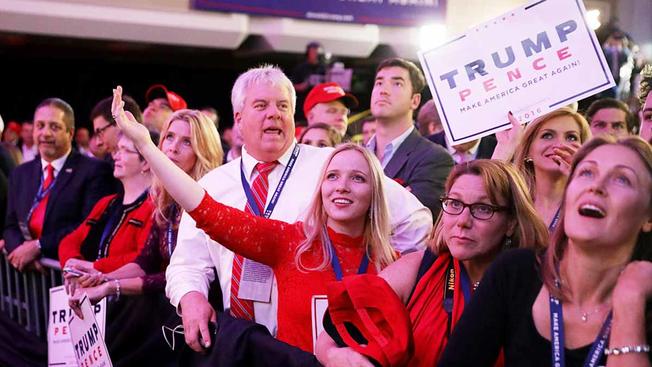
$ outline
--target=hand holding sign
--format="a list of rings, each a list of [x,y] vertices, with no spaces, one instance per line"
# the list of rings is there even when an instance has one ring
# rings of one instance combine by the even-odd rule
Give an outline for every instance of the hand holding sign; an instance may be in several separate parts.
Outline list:
[[[112,365],[100,326],[95,318],[93,307],[87,297],[83,297],[80,302],[80,308],[83,318],[77,317],[76,315],[70,318],[69,323],[72,343],[76,360],[80,366],[97,367],[111,367]]]
[[[502,160],[508,162],[511,160],[517,147],[521,142],[523,136],[524,128],[519,120],[510,111],[508,114],[508,119],[511,125],[510,129],[499,132],[496,133],[497,144],[492,155],[492,159]]]
[[[69,299],[69,306],[77,316],[81,319],[83,319],[83,315],[80,308],[81,302],[84,297],[87,297],[93,305],[94,305],[106,297],[115,293],[111,286],[110,282],[93,287],[85,288],[77,288],[74,293]]]

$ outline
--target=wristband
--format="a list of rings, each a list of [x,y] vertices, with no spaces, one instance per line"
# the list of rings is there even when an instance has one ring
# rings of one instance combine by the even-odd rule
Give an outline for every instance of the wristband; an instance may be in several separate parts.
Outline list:
[[[115,279],[114,282],[116,290],[115,288],[116,301],[117,300],[119,300],[121,293],[121,288],[120,283],[118,279]]]
[[[604,354],[608,356],[611,355],[617,356],[618,355],[632,353],[648,353],[650,350],[650,345],[646,344],[641,345],[624,346],[612,348],[605,348]]]

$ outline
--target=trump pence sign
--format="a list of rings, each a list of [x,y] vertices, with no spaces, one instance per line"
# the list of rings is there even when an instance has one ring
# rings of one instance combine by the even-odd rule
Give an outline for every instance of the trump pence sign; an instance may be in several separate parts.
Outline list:
[[[613,78],[594,33],[585,20],[585,10],[581,0],[538,0],[504,14],[469,30],[464,34],[439,47],[420,52],[419,56],[449,141],[453,145],[464,143],[510,127],[507,116],[509,110],[524,123],[550,111],[595,94],[614,85]]]

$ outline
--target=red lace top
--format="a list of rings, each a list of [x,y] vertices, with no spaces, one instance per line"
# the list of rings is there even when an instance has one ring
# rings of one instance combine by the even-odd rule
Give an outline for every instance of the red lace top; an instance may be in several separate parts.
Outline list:
[[[324,271],[300,271],[295,263],[296,248],[305,240],[301,221],[291,224],[280,221],[258,217],[216,202],[206,193],[200,205],[189,214],[196,221],[197,227],[205,231],[212,239],[233,251],[249,259],[268,265],[273,269],[278,285],[278,339],[312,353],[311,300],[313,295],[326,295],[326,283],[337,279],[330,264]],[[328,233],[341,265],[344,276],[356,275],[365,251],[362,246],[362,237],[353,238],[333,231],[329,228]],[[321,244],[316,250],[306,253],[302,260],[305,267],[313,267],[321,263]],[[371,263],[366,273],[376,274],[376,269]]]

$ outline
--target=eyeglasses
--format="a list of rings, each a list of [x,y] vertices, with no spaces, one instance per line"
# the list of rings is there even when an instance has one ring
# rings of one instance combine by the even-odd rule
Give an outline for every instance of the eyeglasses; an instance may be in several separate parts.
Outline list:
[[[112,122],[107,125],[101,128],[96,129],[94,132],[94,134],[100,136],[100,137],[104,135],[102,134],[109,128],[116,125],[116,123],[114,122]]]
[[[467,204],[459,200],[447,197],[440,198],[442,204],[442,208],[447,214],[456,215],[460,215],[466,207],[470,209],[471,216],[479,220],[486,220],[491,219],[495,212],[502,211],[507,211],[507,207],[496,206],[483,203],[477,203]]]
[[[130,154],[134,154],[139,156],[139,159],[142,158],[142,157],[138,151],[134,150],[127,149],[123,147],[118,147],[112,154],[114,161],[119,154],[121,155],[129,153]]]

